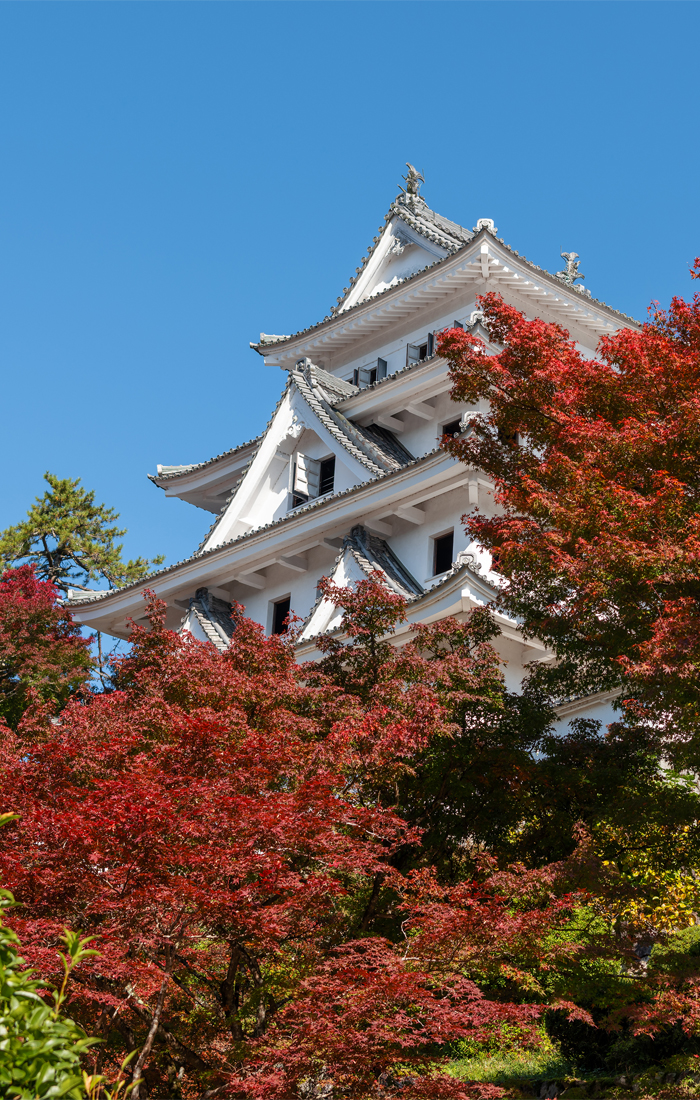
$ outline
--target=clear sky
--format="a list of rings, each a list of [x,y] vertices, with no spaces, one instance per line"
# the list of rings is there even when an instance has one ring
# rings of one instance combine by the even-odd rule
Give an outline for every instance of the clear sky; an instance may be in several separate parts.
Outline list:
[[[267,2],[0,3],[0,359],[3,371],[1,528],[20,519],[42,486],[43,472],[80,478],[123,517],[128,555],[166,553],[169,563],[191,554],[212,517],[165,495],[146,479],[158,464],[202,461],[260,433],[285,381],[247,347],[262,331],[286,334],[321,320],[342,291],[397,191],[407,159],[423,171],[428,205],[470,228],[479,217],[492,217],[507,243],[551,272],[560,268],[559,249],[577,250],[592,295],[641,319],[651,299],[692,292],[687,266],[700,251],[700,87],[697,58],[700,4],[693,2],[462,2],[458,0]]]

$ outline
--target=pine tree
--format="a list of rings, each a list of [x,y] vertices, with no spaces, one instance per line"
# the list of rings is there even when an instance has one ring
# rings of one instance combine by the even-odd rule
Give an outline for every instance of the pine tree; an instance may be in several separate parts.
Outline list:
[[[127,532],[117,527],[118,513],[103,504],[95,504],[95,493],[82,488],[81,479],[61,479],[47,472],[44,477],[50,488],[32,505],[25,520],[0,533],[0,566],[4,568],[21,563],[33,563],[37,578],[49,581],[64,592],[70,587],[87,588],[89,581],[106,580],[111,589],[140,580],[147,575],[151,566],[162,564],[164,557],[160,556],[150,560],[142,557],[124,562],[121,553],[123,544],[115,542]]]

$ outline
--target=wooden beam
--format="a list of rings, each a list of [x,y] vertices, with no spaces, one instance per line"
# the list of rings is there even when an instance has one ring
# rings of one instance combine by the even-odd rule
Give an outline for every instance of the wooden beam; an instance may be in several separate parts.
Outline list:
[[[364,525],[371,531],[383,537],[389,537],[393,534],[393,529],[391,525],[380,520],[372,518],[365,518],[363,521]]]
[[[489,277],[489,265],[488,244],[482,244],[480,256],[481,264],[481,274],[484,281],[488,281]]]
[[[278,564],[294,571],[302,573],[308,571],[308,565],[303,557],[295,555],[281,555],[275,559]]]
[[[396,509],[396,514],[400,518],[417,525],[422,525],[425,521],[425,513],[417,507],[408,504],[404,505],[399,505]]]
[[[389,430],[396,432],[402,432],[405,428],[405,424],[400,420],[395,417],[388,414],[380,414],[375,417],[375,422],[379,425]]]
[[[235,578],[235,580],[244,585],[255,589],[262,590],[266,587],[267,582],[265,577],[261,574],[254,572],[238,574]]]
[[[434,408],[425,402],[419,401],[414,401],[406,406],[406,410],[410,413],[418,417],[429,421],[435,417],[436,413]]]

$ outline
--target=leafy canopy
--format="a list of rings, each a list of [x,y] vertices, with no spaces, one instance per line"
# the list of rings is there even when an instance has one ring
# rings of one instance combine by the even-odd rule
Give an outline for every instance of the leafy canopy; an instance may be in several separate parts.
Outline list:
[[[30,707],[33,721],[44,712],[54,716],[70,698],[85,686],[92,668],[88,640],[81,637],[79,627],[73,622],[69,612],[57,604],[57,590],[51,582],[37,579],[32,565],[23,565],[16,569],[7,569],[0,577],[0,718],[16,729]]]
[[[543,889],[539,870],[516,876],[521,903],[515,911],[492,866],[481,878],[441,885],[420,851],[420,830],[396,813],[395,793],[436,737],[450,737],[452,715],[470,691],[496,697],[500,680],[481,625],[432,672],[416,646],[403,658],[409,679],[380,640],[404,606],[387,604],[380,584],[370,581],[363,591],[369,611],[356,607],[358,636],[353,652],[330,653],[326,667],[297,667],[292,646],[278,636],[269,637],[236,608],[233,641],[227,653],[164,629],[161,606],[152,605],[150,630],[134,627],[132,654],[118,665],[115,692],[68,705],[41,738],[6,733],[0,744],[1,781],[13,790],[19,816],[0,845],[0,866],[23,906],[15,921],[31,963],[52,979],[57,961],[51,945],[68,918],[99,938],[100,958],[82,963],[73,995],[76,1017],[105,1042],[115,1065],[136,1045],[149,1092],[166,1092],[171,1071],[192,1091],[224,1087],[238,1100],[289,1100],[307,1082],[324,1081],[349,1100],[365,1098],[381,1079],[410,1076],[402,1096],[467,1100],[472,1093],[443,1072],[452,1041],[487,1038],[506,1024],[533,1038],[545,1005],[530,977],[542,959],[552,966],[564,941],[542,939],[566,922],[573,903],[566,890]],[[510,981],[493,995],[481,986],[507,964]],[[450,699],[449,664],[461,702]],[[483,645],[483,673],[474,656]]]
[[[80,479],[61,479],[47,472],[44,477],[50,488],[31,507],[25,520],[0,533],[0,565],[6,567],[20,562],[33,564],[40,579],[49,581],[64,592],[69,586],[86,587],[90,581],[105,580],[111,589],[137,581],[147,575],[151,566],[164,562],[163,555],[152,559],[139,558],[124,562],[121,555],[122,545],[115,542],[127,532],[117,527],[118,513],[103,504],[95,504],[95,493],[82,488]]]
[[[490,549],[506,582],[501,606],[521,618],[527,631],[551,645],[559,661],[548,669],[541,665],[540,676],[561,697],[623,686],[631,701],[627,711],[667,732],[668,749],[679,762],[700,763],[700,712],[697,706],[700,660],[700,294],[690,302],[674,297],[668,310],[652,309],[649,321],[638,330],[624,328],[600,341],[599,358],[585,358],[562,327],[525,316],[492,292],[479,300],[491,338],[502,351],[488,355],[483,341],[467,332],[447,330],[440,341],[440,353],[450,361],[454,398],[467,403],[488,402],[488,412],[473,417],[468,435],[445,444],[452,454],[492,475],[500,508],[492,517],[473,512],[464,517],[469,533]],[[692,274],[700,275],[700,258]]]
[[[537,1025],[549,1012],[599,1033],[613,1015],[651,1032],[688,1015],[694,994],[667,973],[640,982],[625,972],[637,962],[634,943],[685,898],[672,868],[696,857],[697,839],[687,825],[700,817],[696,792],[657,781],[658,757],[641,751],[625,764],[626,745],[578,733],[567,757],[564,738],[550,739],[547,721],[532,724],[537,698],[522,706],[505,689],[486,613],[421,628],[403,648],[384,645],[388,634],[406,608],[373,577],[349,591],[325,582],[325,594],[347,606],[348,640],[326,639],[321,662],[298,667],[288,638],[270,637],[235,608],[233,641],[227,652],[164,629],[162,605],[150,605],[150,629],[134,627],[132,653],[118,664],[114,693],[73,701],[38,735],[0,729],[0,776],[21,815],[0,840],[0,867],[22,905],[13,919],[30,963],[49,981],[58,981],[55,945],[66,923],[98,937],[100,959],[84,959],[76,975],[70,1010],[87,1031],[104,1039],[101,1071],[113,1072],[130,1050],[140,1051],[133,1068],[154,1095],[224,1089],[236,1100],[282,1100],[334,1090],[349,1100],[399,1091],[410,1100],[499,1096],[498,1088],[457,1083],[444,1069],[457,1041],[492,1043],[505,1031],[537,1044]],[[644,861],[633,861],[640,819],[646,821]],[[607,781],[600,793],[588,779],[591,768]],[[522,855],[529,864],[507,867],[509,853]]]

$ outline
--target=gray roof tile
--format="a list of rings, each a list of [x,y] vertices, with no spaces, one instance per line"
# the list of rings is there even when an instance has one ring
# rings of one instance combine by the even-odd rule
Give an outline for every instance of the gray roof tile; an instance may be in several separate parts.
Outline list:
[[[232,608],[231,604],[211,594],[207,587],[200,587],[190,601],[190,613],[194,614],[208,639],[222,652],[227,649],[234,631],[234,626],[231,616]],[[181,621],[185,622],[187,615]]]

